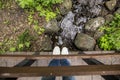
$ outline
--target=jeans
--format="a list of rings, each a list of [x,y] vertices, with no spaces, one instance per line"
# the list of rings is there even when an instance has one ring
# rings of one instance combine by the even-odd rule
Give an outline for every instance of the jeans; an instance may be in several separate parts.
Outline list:
[[[70,66],[70,64],[68,60],[66,59],[54,59],[50,62],[49,66]],[[72,76],[63,76],[62,79],[65,80],[74,80],[76,79]],[[55,80],[56,77],[54,76],[51,76],[47,77],[43,77],[42,80]]]

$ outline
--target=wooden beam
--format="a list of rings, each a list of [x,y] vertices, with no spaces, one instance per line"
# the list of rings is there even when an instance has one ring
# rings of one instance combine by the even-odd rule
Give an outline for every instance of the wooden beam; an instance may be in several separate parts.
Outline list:
[[[54,58],[58,59],[65,58],[69,59],[70,58],[85,58],[83,59],[88,58],[98,58],[102,57],[100,58],[104,57],[108,58],[106,57],[118,57],[119,56],[120,58],[120,54],[118,53],[112,53],[108,54],[110,53],[106,53],[104,54],[78,54],[64,55],[5,55],[7,54],[3,55],[0,55],[0,58],[10,58],[14,59],[12,58],[21,59],[43,59]]]
[[[85,66],[81,65],[83,66],[71,66],[67,67],[63,66],[55,67],[0,67],[0,77],[31,77],[35,76],[33,77],[44,76],[63,76],[78,75],[120,75],[120,65],[83,65]]]

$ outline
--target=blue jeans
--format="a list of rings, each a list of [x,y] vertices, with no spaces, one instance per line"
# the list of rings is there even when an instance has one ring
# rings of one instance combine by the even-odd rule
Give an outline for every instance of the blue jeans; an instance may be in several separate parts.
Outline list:
[[[68,60],[66,59],[54,59],[50,62],[49,66],[70,66],[70,64]],[[62,79],[65,80],[74,80],[76,79],[72,76],[63,76]],[[43,77],[42,80],[55,80],[56,77],[54,76],[51,76],[47,77]]]

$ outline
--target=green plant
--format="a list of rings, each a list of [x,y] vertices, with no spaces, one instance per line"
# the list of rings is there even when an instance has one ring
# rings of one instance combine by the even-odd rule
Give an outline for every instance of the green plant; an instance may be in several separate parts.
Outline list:
[[[59,13],[57,13],[58,11],[58,10],[56,7],[56,10],[55,10],[52,9],[55,4],[58,4],[63,2],[63,0],[16,0],[22,8],[26,9],[30,9],[31,11],[31,9],[39,12],[39,16],[43,16],[47,19],[45,20],[48,21],[54,18],[56,18],[56,15]],[[56,11],[57,11],[56,13],[55,11]]]
[[[34,0],[15,0],[19,2],[19,5],[23,8],[33,8],[35,6],[34,2],[35,4]]]
[[[16,50],[16,48],[14,47],[10,47],[10,51],[9,49],[10,52],[15,52]]]
[[[42,35],[40,34],[44,33],[45,29],[41,27],[37,26],[39,25],[34,25],[34,26],[35,33],[36,31],[38,35]]]
[[[0,42],[0,54],[4,53],[8,51],[12,52],[19,51],[26,51],[30,50],[31,44],[32,44],[32,40],[34,40],[34,37],[30,35],[29,30],[25,30],[22,34],[19,35],[17,40],[14,40],[7,38],[2,42]]]
[[[34,20],[32,15],[30,14],[28,17],[28,24],[31,25],[32,24]]]
[[[2,9],[2,1],[0,1],[0,9]]]
[[[18,38],[17,44],[18,42],[17,50],[20,51],[28,50],[30,48],[31,42],[33,38],[34,37],[31,37],[28,30],[25,30]]]
[[[5,20],[3,23],[7,25],[11,24],[10,23],[10,21],[9,20]]]
[[[4,40],[0,42],[0,53],[2,54],[9,51],[12,52],[16,51],[16,50],[12,48],[16,48],[14,47],[15,45],[15,40],[6,38]]]
[[[105,35],[104,35],[98,40],[100,48],[104,49],[105,50],[120,50],[120,14],[115,14],[113,20],[109,23],[105,24],[102,29],[103,30],[105,31]]]

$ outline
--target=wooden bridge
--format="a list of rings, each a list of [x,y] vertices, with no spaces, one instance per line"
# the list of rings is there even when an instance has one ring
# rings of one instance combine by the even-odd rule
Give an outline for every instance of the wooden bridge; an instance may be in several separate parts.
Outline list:
[[[87,51],[81,52],[77,51],[79,52],[70,52],[70,55],[52,55],[52,53],[50,52],[26,52],[18,53],[20,52],[11,53],[7,53],[3,55],[0,55],[0,80],[40,80],[42,76],[57,76],[57,79],[55,80],[61,80],[63,79],[59,76],[68,76],[72,75],[75,76],[76,80],[120,80],[120,54],[119,52],[109,51]],[[67,67],[62,66],[56,67],[48,67],[49,62],[54,58],[58,59],[62,59],[65,58],[69,60],[71,64],[71,66]]]

